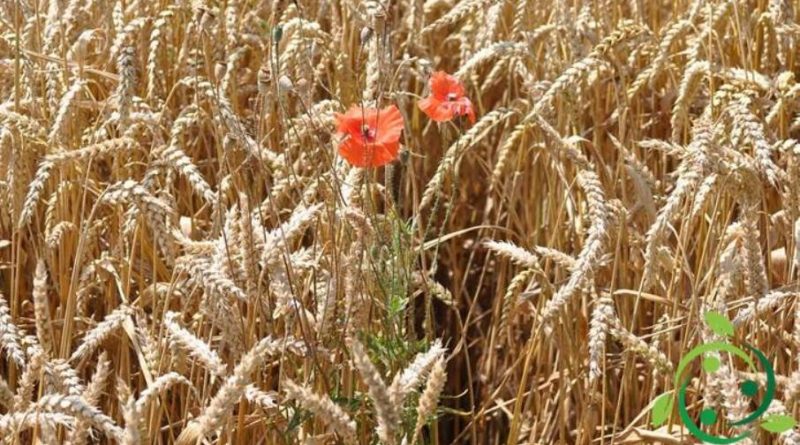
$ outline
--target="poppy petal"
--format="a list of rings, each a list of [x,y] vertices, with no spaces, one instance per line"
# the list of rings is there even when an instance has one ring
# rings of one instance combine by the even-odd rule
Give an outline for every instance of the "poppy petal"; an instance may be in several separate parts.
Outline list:
[[[348,161],[351,165],[362,168],[367,167],[378,167],[383,166],[392,162],[396,159],[399,149],[399,142],[389,142],[381,144],[363,144],[352,138],[348,138],[339,145],[339,154]]]
[[[337,132],[344,134],[349,134],[355,136],[359,134],[360,132],[361,121],[352,117],[347,114],[336,113],[335,116],[337,124]]]
[[[454,109],[449,102],[443,102],[436,106],[429,115],[431,119],[437,122],[444,122],[452,120],[456,114]]]
[[[351,164],[358,167],[362,167],[366,165],[365,147],[357,140],[351,137],[347,137],[339,143],[338,150],[339,154]]]
[[[464,96],[465,92],[462,84],[457,78],[442,71],[438,71],[433,73],[430,80],[431,95],[442,101],[447,100],[451,95],[457,98]]]
[[[437,122],[445,122],[450,120],[455,116],[452,109],[447,101],[440,101],[431,96],[419,102],[419,106],[426,115],[431,119]]]
[[[359,136],[362,131],[362,126],[366,124],[371,127],[375,126],[374,124],[377,114],[376,110],[354,105],[344,114],[336,113],[335,115],[337,122],[337,131],[350,134],[354,136]]]
[[[378,119],[376,127],[376,144],[384,144],[390,142],[397,142],[399,139],[404,126],[402,115],[397,107],[392,105],[383,109],[382,109],[378,115]]]
[[[359,105],[352,105],[345,115],[350,118],[367,121],[370,120],[374,120],[377,114],[377,110],[372,108],[366,108]]]
[[[446,77],[446,73],[439,71],[432,74],[429,81],[431,95],[439,100],[445,100],[447,96],[448,92],[448,83]]]
[[[404,125],[403,117],[399,110],[396,106],[392,105],[380,110],[353,106],[344,114],[335,114],[338,130],[337,137],[342,138],[338,146],[338,153],[352,165],[358,167],[376,167],[385,165],[395,160],[399,150],[399,141]]]
[[[432,97],[434,96],[430,96],[425,98],[418,101],[418,106],[426,115],[430,116],[434,108],[435,108],[442,102]]]
[[[389,143],[375,144],[373,152],[373,156],[369,164],[374,167],[383,166],[392,162],[398,158],[399,142],[387,142]]]

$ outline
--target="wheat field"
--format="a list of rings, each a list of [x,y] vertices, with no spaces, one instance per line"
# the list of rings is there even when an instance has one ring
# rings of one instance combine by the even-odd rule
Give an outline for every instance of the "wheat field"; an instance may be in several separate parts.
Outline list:
[[[672,409],[661,427],[652,421],[656,396],[676,390],[675,369],[687,350],[722,338],[703,321],[712,312],[730,320],[733,341],[752,345],[769,357],[778,385],[767,413],[788,418],[800,414],[800,307],[797,301],[800,233],[800,2],[788,0],[3,0],[0,4],[0,443],[237,444],[698,444]],[[756,407],[740,390],[742,380],[768,381],[765,371],[751,372],[730,354],[716,354],[713,372],[694,370],[686,391],[693,417],[709,406],[721,419],[704,430],[719,436],[749,435],[738,444],[800,444],[800,431],[786,427],[777,434],[734,423]]]

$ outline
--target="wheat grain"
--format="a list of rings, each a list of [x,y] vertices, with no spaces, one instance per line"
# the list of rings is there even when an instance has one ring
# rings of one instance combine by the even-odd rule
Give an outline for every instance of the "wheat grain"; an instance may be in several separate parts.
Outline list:
[[[79,396],[69,395],[51,394],[44,396],[38,400],[37,407],[50,412],[66,414],[87,420],[95,427],[101,431],[109,438],[113,440],[120,441],[122,437],[122,429],[109,417],[101,413],[98,409],[87,404]]]
[[[485,241],[484,245],[487,249],[491,250],[498,254],[509,258],[513,263],[530,268],[534,268],[539,266],[539,258],[534,254],[529,251],[509,242]]]
[[[19,219],[18,225],[21,227],[27,225],[35,210],[39,197],[44,189],[53,169],[61,165],[82,160],[96,156],[103,156],[123,152],[139,147],[133,139],[122,137],[124,138],[114,139],[100,143],[87,146],[77,150],[65,152],[56,153],[46,156],[39,165],[34,179],[30,184],[28,188],[28,193],[25,199]]]
[[[36,268],[34,273],[33,288],[32,294],[34,305],[36,332],[39,342],[45,351],[53,351],[52,336],[50,316],[50,306],[47,291],[47,269],[44,260],[40,258],[37,262]]]
[[[368,389],[368,394],[374,405],[378,421],[377,433],[382,442],[388,445],[396,442],[396,430],[399,420],[399,416],[397,412],[398,407],[392,404],[392,398],[388,388],[384,382],[378,371],[372,363],[362,345],[352,337],[348,339],[348,347],[351,353],[354,365]]]
[[[225,365],[217,354],[204,342],[185,329],[178,325],[177,321],[178,315],[174,313],[167,313],[165,316],[165,323],[170,335],[169,339],[190,355],[199,361],[213,373],[220,376],[225,375],[227,370]]]
[[[111,362],[107,359],[107,355],[104,351],[98,358],[97,367],[85,391],[82,395],[83,399],[90,405],[97,406],[109,377],[111,373]],[[85,443],[89,435],[89,431],[90,423],[85,419],[79,418],[69,436],[68,442],[74,445]]]
[[[173,386],[179,384],[183,384],[193,389],[191,382],[181,375],[174,372],[171,372],[160,376],[156,379],[139,396],[134,405],[133,412],[134,418],[141,419],[145,416],[145,409],[158,397],[164,393]],[[130,426],[126,425],[126,429]]]
[[[202,176],[197,168],[191,160],[177,145],[173,140],[170,144],[161,154],[164,160],[171,165],[182,174],[183,174],[199,195],[209,203],[213,205],[216,203],[216,195]]]
[[[437,191],[442,187],[442,183],[446,174],[454,167],[458,159],[462,156],[464,151],[472,146],[482,139],[491,128],[501,123],[512,115],[513,112],[502,110],[496,110],[484,116],[471,128],[453,144],[448,148],[437,168],[436,173],[432,176],[424,190],[419,206],[420,211],[427,208],[433,201]]]
[[[427,417],[431,415],[437,407],[439,398],[444,387],[446,376],[443,358],[439,358],[432,366],[425,389],[420,397],[417,409],[417,417],[414,435],[412,441],[412,445],[416,442],[420,434],[422,428],[426,422]]]
[[[20,331],[14,323],[11,317],[7,301],[1,293],[0,295],[0,345],[10,360],[14,362],[20,367],[24,367],[26,363],[25,355],[20,344]]]
[[[743,226],[744,238],[743,245],[747,263],[747,278],[748,292],[751,296],[760,297],[766,294],[769,288],[768,280],[765,267],[763,261],[763,255],[759,240],[759,232],[757,226],[757,221],[750,217],[747,217]]]
[[[268,357],[287,350],[293,341],[289,339],[283,340],[265,337],[246,353],[222,386],[204,409],[199,417],[189,423],[177,439],[177,444],[191,444],[215,430],[224,420],[223,416],[243,394],[247,386],[251,381],[251,375],[266,361]]]
[[[782,172],[774,163],[771,159],[771,144],[769,144],[763,131],[763,127],[749,109],[750,100],[745,94],[738,94],[730,105],[729,110],[732,120],[734,131],[740,131],[745,141],[753,146],[755,156],[762,174],[765,175],[772,185],[776,185],[782,176]]]
[[[121,306],[106,316],[102,322],[101,322],[86,334],[79,347],[74,351],[69,360],[76,361],[83,359],[90,354],[104,341],[118,329],[127,321],[132,313],[130,308],[126,306]]]
[[[44,370],[48,385],[51,386],[56,393],[61,393],[73,396],[80,396],[85,390],[84,386],[81,381],[76,371],[65,361],[61,359],[55,359],[44,364]]]
[[[586,169],[578,173],[578,181],[587,196],[591,223],[585,243],[578,257],[568,282],[558,290],[557,294],[547,304],[543,310],[542,317],[545,323],[550,323],[563,306],[570,300],[597,262],[604,246],[606,236],[609,229],[608,224],[609,215],[602,186],[596,174]]]
[[[506,290],[502,300],[502,305],[496,332],[503,334],[507,330],[509,314],[516,308],[519,295],[538,271],[538,267],[534,267],[518,273],[513,277]]]
[[[52,249],[56,249],[63,238],[67,234],[71,232],[73,233],[77,231],[76,225],[69,221],[61,221],[53,226],[52,228],[46,236],[45,241],[48,247]]]
[[[681,141],[686,122],[688,118],[691,105],[695,95],[700,86],[703,79],[710,71],[710,64],[706,61],[695,61],[688,65],[683,74],[678,91],[678,95],[673,105],[670,123],[672,127],[672,141],[677,143]]]
[[[307,409],[311,411],[334,430],[346,443],[355,443],[356,431],[356,422],[352,420],[348,414],[326,396],[320,396],[315,394],[304,388],[297,385],[290,380],[285,380],[283,384],[288,397],[297,401]]]
[[[147,63],[147,90],[146,97],[154,99],[162,86],[162,81],[158,76],[164,72],[159,69],[159,54],[163,44],[163,38],[171,19],[175,16],[175,11],[169,9],[159,12],[157,19],[154,22],[149,41]]]
[[[427,26],[422,31],[422,35],[431,33],[441,28],[448,27],[453,25],[465,18],[475,14],[475,12],[487,6],[490,2],[487,0],[468,0],[459,3],[456,7],[447,12],[446,14]]]
[[[626,351],[641,355],[653,367],[661,373],[669,375],[673,369],[673,365],[661,351],[650,345],[640,338],[634,335],[620,324],[619,320],[613,320],[612,324],[609,328],[609,333],[618,340],[625,346]]]
[[[722,26],[727,24],[728,17],[733,11],[733,7],[734,3],[726,0],[720,3],[707,20],[702,30],[692,41],[687,51],[687,57],[690,63],[698,61],[702,59],[703,53],[709,50],[704,48],[708,43],[711,37],[718,37]]]
[[[74,103],[83,89],[86,87],[86,81],[79,78],[74,81],[73,83],[61,99],[60,104],[55,116],[52,126],[48,135],[48,139],[55,142],[61,140],[66,120],[73,111]]]
[[[665,204],[659,211],[656,219],[647,232],[647,245],[645,253],[645,270],[643,276],[643,281],[647,286],[652,282],[656,267],[656,249],[663,239],[667,230],[668,225],[676,217],[682,206],[684,201],[694,190],[700,182],[703,164],[706,150],[710,149],[712,129],[707,121],[696,122],[693,131],[694,135],[688,149],[692,155],[685,159],[677,181]]]
[[[389,390],[394,406],[402,406],[408,393],[416,388],[420,382],[424,380],[429,373],[431,368],[437,361],[443,357],[446,350],[438,339],[428,349],[426,352],[417,354],[413,361],[400,373],[397,374],[390,385]]]
[[[611,325],[614,318],[614,311],[613,302],[609,296],[604,294],[603,296],[596,300],[595,306],[592,312],[592,317],[590,322],[589,343],[589,379],[592,383],[601,376],[601,365],[605,348],[606,339]]]
[[[479,68],[494,58],[504,60],[512,56],[523,57],[526,55],[525,46],[518,43],[505,41],[494,43],[478,51],[462,64],[454,74],[454,76],[462,79],[466,79]]]
[[[272,392],[265,392],[252,385],[248,385],[245,390],[245,398],[250,402],[265,410],[277,408],[279,406],[276,397],[276,393]]]
[[[658,52],[653,60],[648,67],[639,74],[627,92],[628,100],[632,100],[643,90],[645,86],[652,83],[655,76],[664,71],[664,67],[669,56],[672,45],[691,29],[691,23],[687,20],[678,20],[670,25],[664,33],[658,47]]]
[[[766,312],[775,308],[785,301],[786,299],[796,295],[796,292],[778,291],[772,291],[755,301],[747,305],[747,306],[739,311],[733,321],[734,325],[737,326],[754,321],[756,317]]]
[[[40,427],[44,425],[62,425],[68,428],[72,428],[75,423],[75,418],[71,416],[59,413],[49,413],[24,411],[5,414],[0,417],[0,431],[4,436],[7,434],[12,437],[15,433],[19,433],[26,429]]]

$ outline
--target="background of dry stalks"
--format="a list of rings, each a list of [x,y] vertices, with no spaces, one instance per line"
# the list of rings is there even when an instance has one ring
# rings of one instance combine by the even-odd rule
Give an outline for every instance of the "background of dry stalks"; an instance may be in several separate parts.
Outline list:
[[[779,374],[779,396],[770,411],[798,414],[800,326],[796,284],[800,233],[800,86],[797,82],[800,4],[788,0],[666,1],[399,0],[382,3],[336,0],[68,0],[4,0],[0,5],[0,436],[4,443],[389,443],[640,443],[645,440],[681,441],[679,426],[648,430],[648,406],[654,396],[672,388],[671,370],[684,351],[714,337],[701,323],[703,311],[715,309],[734,318],[738,337],[765,352]],[[385,170],[353,170],[336,157],[333,113],[360,102],[399,105],[406,119],[403,161]],[[480,118],[472,128],[433,124],[414,106],[434,68],[454,73],[464,82]],[[721,371],[695,379],[689,394],[734,416],[751,408],[738,392],[739,373],[724,356]],[[779,436],[755,435],[750,443],[800,443],[800,434],[790,431]]]

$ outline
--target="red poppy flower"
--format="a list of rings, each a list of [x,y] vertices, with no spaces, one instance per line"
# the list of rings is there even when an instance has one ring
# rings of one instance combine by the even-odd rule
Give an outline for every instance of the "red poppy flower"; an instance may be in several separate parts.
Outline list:
[[[381,110],[356,106],[351,107],[345,114],[336,113],[337,129],[337,136],[344,137],[338,148],[339,154],[355,167],[377,167],[385,165],[396,159],[399,149],[399,139],[404,125],[403,118],[396,106],[392,105]]]
[[[461,82],[456,78],[442,71],[436,71],[431,77],[429,83],[431,92],[429,96],[419,101],[418,105],[421,110],[433,120],[439,122],[451,121],[454,117],[466,115],[471,123],[475,123],[475,115],[471,101],[465,95],[465,91]]]

